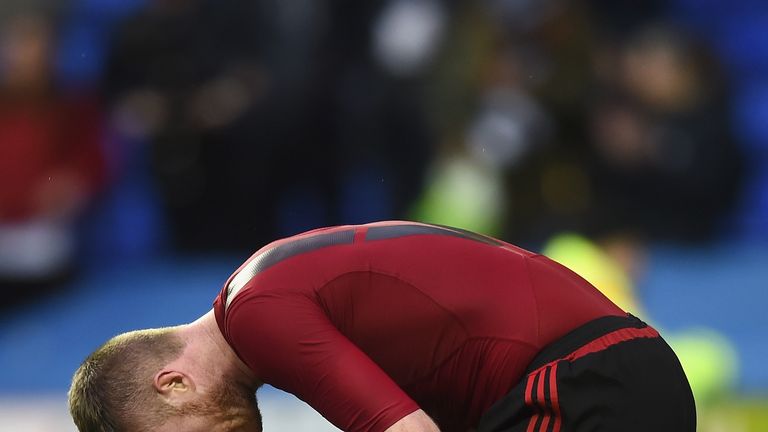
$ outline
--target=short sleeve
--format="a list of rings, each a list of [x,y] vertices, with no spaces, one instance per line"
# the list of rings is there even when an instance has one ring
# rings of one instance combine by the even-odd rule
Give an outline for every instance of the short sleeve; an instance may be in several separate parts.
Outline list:
[[[298,293],[266,293],[237,300],[228,309],[225,323],[232,347],[262,381],[295,395],[306,402],[342,430],[352,432],[382,432],[402,418],[418,409],[418,405],[371,359],[333,326],[322,309],[313,299]]]

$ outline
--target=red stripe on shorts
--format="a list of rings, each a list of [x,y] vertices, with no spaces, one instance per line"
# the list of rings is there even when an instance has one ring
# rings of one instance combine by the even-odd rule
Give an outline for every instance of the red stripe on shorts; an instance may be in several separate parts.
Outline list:
[[[543,417],[541,425],[539,429],[540,432],[546,432],[549,422],[551,414],[545,396],[545,377],[548,375],[549,369],[544,369],[541,374],[538,384],[537,399],[538,403],[541,408],[543,413]]]
[[[526,386],[525,397],[525,401],[526,405],[537,410],[531,418],[528,425],[526,432],[533,432],[536,424],[540,416],[540,410],[534,406],[533,397],[534,399],[534,391],[538,389],[533,389],[533,384],[537,376],[539,381],[539,383],[543,382],[542,369],[528,375],[528,380]]]
[[[653,327],[647,326],[643,328],[623,328],[607,334],[590,342],[578,349],[561,360],[573,361],[589,354],[599,352],[619,343],[640,338],[652,338],[659,337],[659,334]]]
[[[552,432],[559,432],[561,425],[561,417],[560,410],[558,393],[557,388],[557,371],[558,363],[553,363],[550,373],[550,399],[552,407],[552,411],[554,416],[554,420]]]

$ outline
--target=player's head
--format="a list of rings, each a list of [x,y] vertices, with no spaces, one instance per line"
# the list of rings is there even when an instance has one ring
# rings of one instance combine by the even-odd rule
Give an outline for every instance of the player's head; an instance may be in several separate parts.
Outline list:
[[[118,432],[179,430],[190,431],[261,431],[260,420],[253,392],[246,388],[237,387],[236,380],[227,380],[226,371],[219,373],[202,373],[206,362],[188,351],[188,344],[175,328],[133,331],[114,337],[90,355],[76,371],[68,395],[71,414],[80,432]]]

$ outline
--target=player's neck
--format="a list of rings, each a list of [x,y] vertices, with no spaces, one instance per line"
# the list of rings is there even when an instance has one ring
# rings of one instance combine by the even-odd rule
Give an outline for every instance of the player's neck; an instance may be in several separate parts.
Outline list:
[[[223,336],[219,328],[212,310],[207,313],[195,321],[185,326],[184,332],[189,341],[196,344],[200,344],[200,348],[203,353],[203,357],[210,359],[214,365],[230,372],[234,373],[238,380],[248,387],[252,387],[254,391],[258,387],[259,383],[250,368],[239,358]]]

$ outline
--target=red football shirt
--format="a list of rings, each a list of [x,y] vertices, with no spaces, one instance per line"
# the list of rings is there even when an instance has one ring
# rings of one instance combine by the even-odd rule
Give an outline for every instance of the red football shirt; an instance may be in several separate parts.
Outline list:
[[[220,329],[237,354],[264,382],[300,397],[343,431],[381,432],[419,407],[426,411],[444,431],[464,431],[476,425],[481,415],[520,380],[528,364],[541,349],[581,324],[602,316],[625,314],[586,281],[549,259],[496,240],[455,229],[408,222],[385,222],[320,229],[281,240],[260,249],[231,276],[213,305]]]

